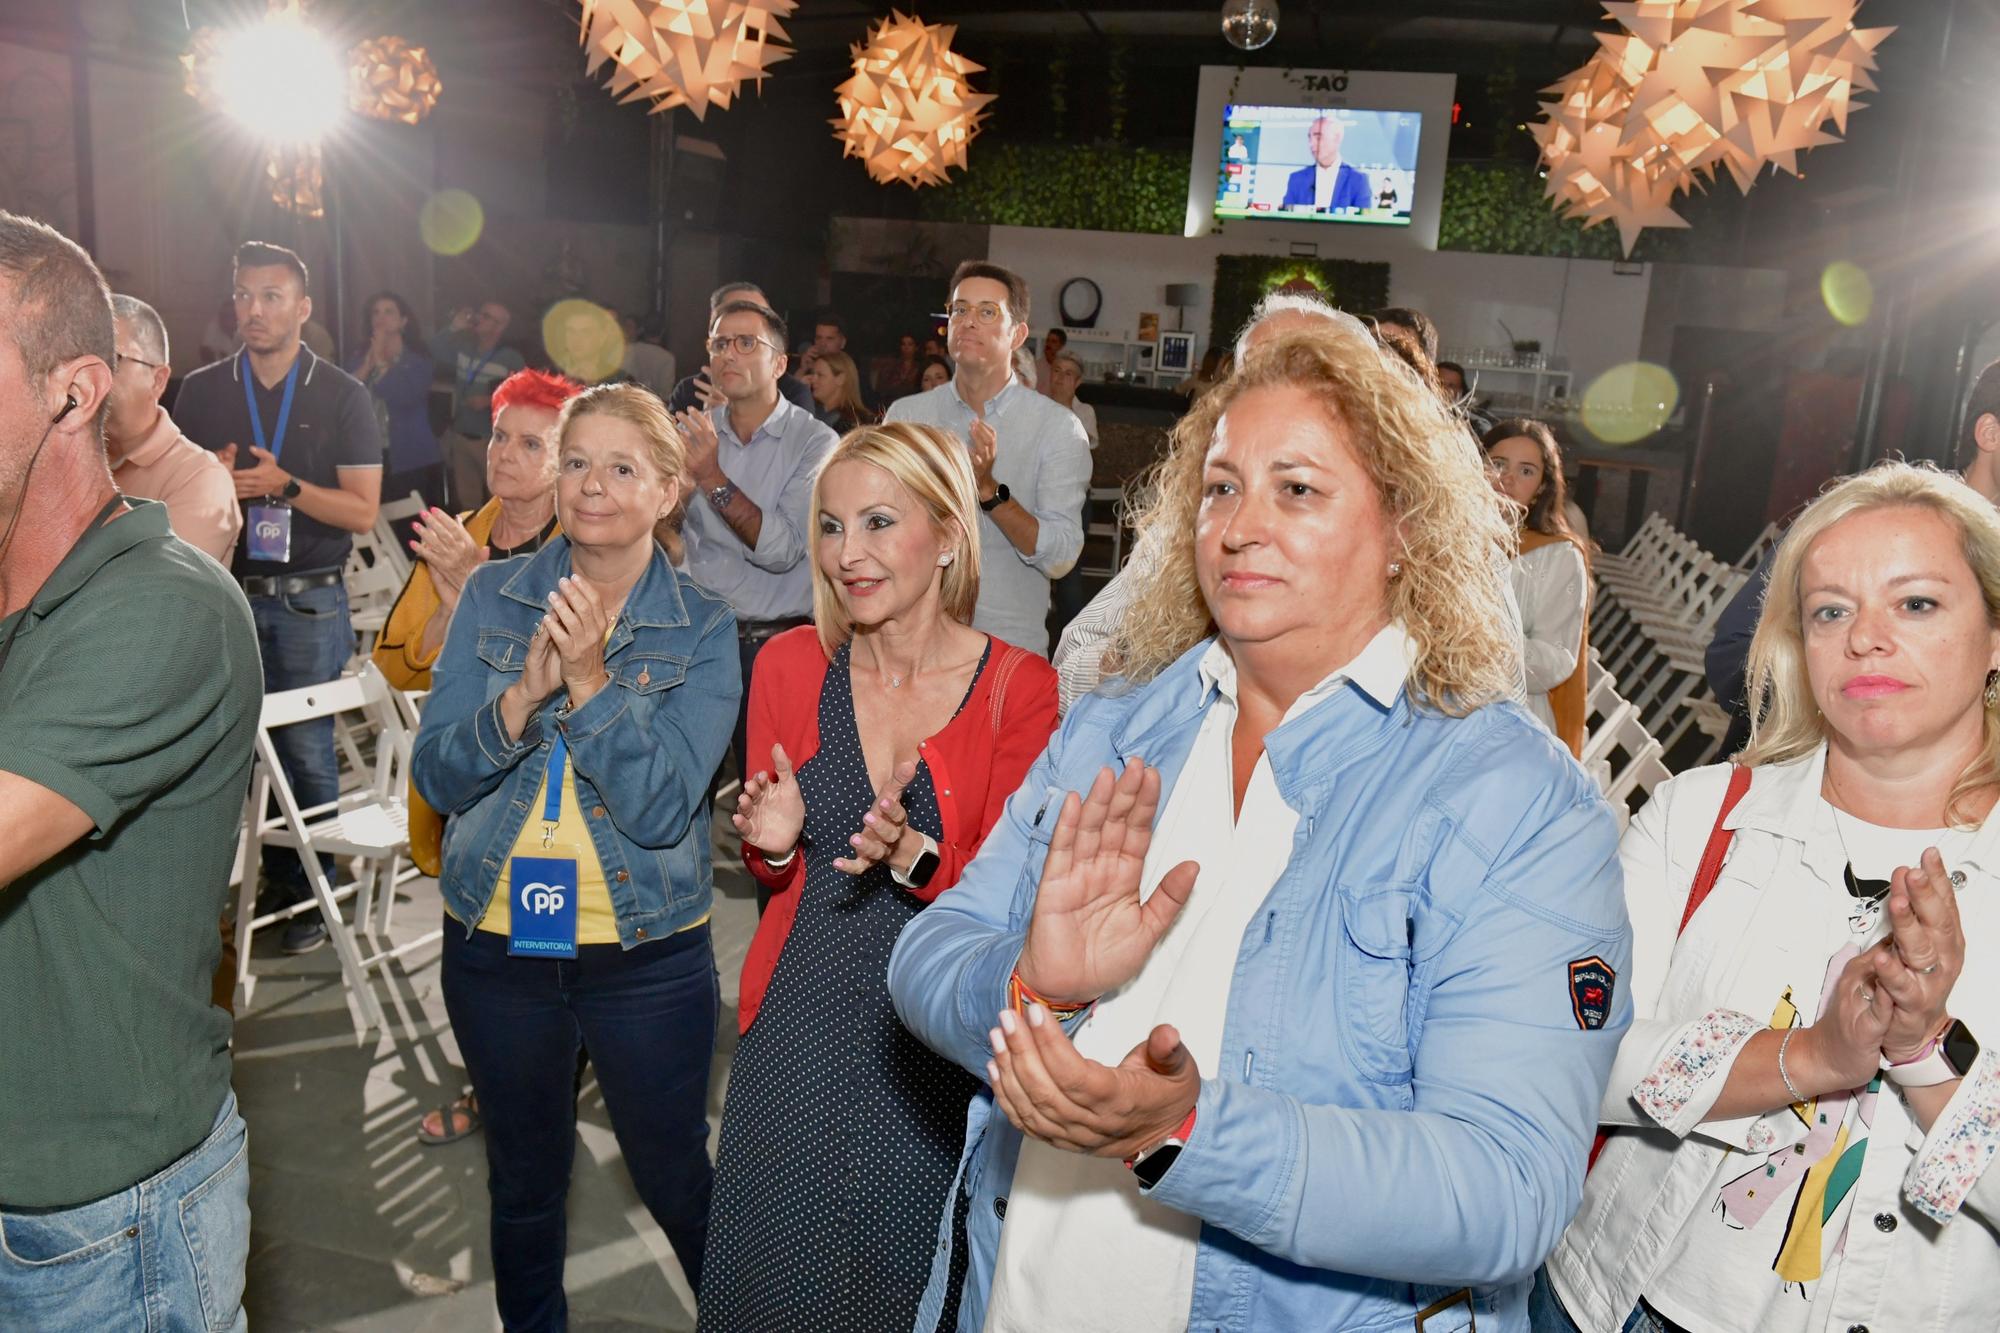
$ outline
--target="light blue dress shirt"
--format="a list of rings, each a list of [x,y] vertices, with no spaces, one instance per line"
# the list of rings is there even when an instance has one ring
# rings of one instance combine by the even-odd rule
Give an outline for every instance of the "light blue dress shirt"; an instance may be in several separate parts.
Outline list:
[[[709,410],[719,440],[719,466],[731,483],[764,511],[756,548],[748,548],[702,492],[688,496],[683,530],[687,572],[701,587],[727,601],[739,620],[770,620],[811,615],[811,489],[818,464],[838,439],[833,430],[781,396],[776,409],[747,442],[739,439],[729,421],[727,404]]]
[[[1050,581],[1067,572],[1077,561],[1083,544],[1083,512],[1092,470],[1090,447],[1081,422],[1068,408],[1012,380],[984,406],[984,415],[997,433],[993,476],[1040,524],[1035,551],[1021,553],[987,513],[980,517],[981,583],[972,626],[1044,657],[1049,649],[1046,622],[1050,605]],[[977,415],[951,381],[930,391],[899,399],[889,407],[885,419],[935,426],[967,442]]]

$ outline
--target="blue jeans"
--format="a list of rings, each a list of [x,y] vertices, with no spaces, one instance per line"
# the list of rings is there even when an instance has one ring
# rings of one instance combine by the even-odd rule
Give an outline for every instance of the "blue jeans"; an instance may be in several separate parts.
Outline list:
[[[1533,1333],[1581,1333],[1553,1290],[1545,1266],[1537,1270],[1529,1301],[1530,1326]],[[1679,1333],[1679,1329],[1662,1318],[1642,1302],[1637,1303],[1622,1326],[1621,1333]]]
[[[564,1329],[567,1313],[562,1281],[566,1244],[565,1204],[575,1146],[575,1074],[580,1047],[587,1047],[629,1173],[641,1199],[667,1236],[692,1286],[698,1291],[713,1177],[708,1151],[707,1092],[719,1006],[719,987],[707,924],[626,950],[617,944],[580,945],[575,961],[509,957],[506,938],[445,919],[441,987],[484,1123],[491,1205],[490,1238],[498,1311],[508,1333]]]
[[[250,597],[267,693],[321,684],[337,679],[356,649],[344,585],[337,584],[287,596]],[[329,718],[290,726],[272,734],[281,767],[301,808],[307,808],[335,800],[340,792],[333,720]],[[264,852],[266,877],[285,900],[297,902],[308,896],[306,877],[295,851],[271,847]],[[333,876],[333,857],[321,858],[329,879]]]
[[[228,1331],[247,1327],[242,1303],[250,1232],[247,1132],[232,1092],[225,1099],[210,1135],[195,1149],[154,1176],[116,1194],[83,1205],[59,1209],[0,1210],[0,1325],[46,1333],[94,1333],[100,1329]]]

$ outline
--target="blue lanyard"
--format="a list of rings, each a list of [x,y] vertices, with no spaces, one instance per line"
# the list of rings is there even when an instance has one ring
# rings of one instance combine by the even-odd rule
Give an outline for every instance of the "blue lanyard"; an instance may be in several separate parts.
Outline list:
[[[461,401],[472,389],[481,372],[492,362],[500,349],[496,346],[474,365],[470,371],[461,379],[459,397]]]
[[[253,375],[247,349],[242,355],[239,369],[256,447],[269,451],[275,461],[281,457],[299,373],[299,356],[295,358],[286,378],[274,435],[268,444],[253,385]]]
[[[561,800],[566,770],[566,741],[559,731],[554,737],[547,762],[545,781],[544,822],[553,825],[560,821]]]

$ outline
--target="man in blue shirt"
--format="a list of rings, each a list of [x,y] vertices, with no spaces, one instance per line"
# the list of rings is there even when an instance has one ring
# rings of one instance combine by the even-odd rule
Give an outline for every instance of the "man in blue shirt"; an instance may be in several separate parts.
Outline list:
[[[1092,470],[1090,449],[1081,421],[1067,408],[1021,384],[1013,375],[1013,356],[1028,336],[1028,290],[1020,274],[986,261],[966,261],[953,276],[947,343],[957,370],[952,380],[930,391],[902,398],[890,406],[885,419],[936,426],[956,434],[970,449],[981,511],[982,574],[973,627],[1046,657],[1051,583],[1077,562],[1083,543],[1082,516]]]
[[[748,686],[756,653],[776,633],[811,621],[811,489],[815,468],[837,439],[835,431],[780,395],[777,382],[786,364],[787,329],[782,318],[760,301],[726,300],[713,313],[708,343],[709,369],[724,403],[706,411],[691,408],[677,417],[687,440],[689,468],[696,492],[687,499],[683,534],[688,572],[702,587],[729,602],[736,616],[744,691],[732,740],[740,774],[754,770],[745,752]]]
[[[1319,213],[1329,213],[1347,209],[1366,210],[1374,205],[1374,197],[1367,174],[1340,160],[1345,127],[1341,121],[1322,115],[1309,128],[1307,141],[1315,161],[1290,175],[1281,208],[1306,208]]]
[[[453,377],[452,422],[440,441],[451,503],[455,508],[476,509],[489,498],[485,482],[485,456],[492,425],[491,394],[498,384],[526,364],[519,351],[501,342],[511,322],[511,311],[498,301],[487,301],[475,311],[457,311],[449,327],[432,339],[430,350],[437,368]]]

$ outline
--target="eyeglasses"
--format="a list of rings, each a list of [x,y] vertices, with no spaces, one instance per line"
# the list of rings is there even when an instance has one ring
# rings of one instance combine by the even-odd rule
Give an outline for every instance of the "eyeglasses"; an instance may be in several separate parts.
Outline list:
[[[947,318],[953,322],[961,322],[972,317],[981,326],[992,326],[998,324],[1006,314],[1004,307],[992,302],[980,302],[975,305],[962,301],[952,301],[947,309]]]
[[[155,363],[129,353],[119,352],[117,356],[117,362],[121,366],[127,362],[131,362],[150,369],[155,368],[160,368],[163,363]]]
[[[710,338],[707,343],[707,349],[711,355],[719,355],[732,350],[739,356],[750,356],[759,345],[770,347],[781,354],[783,349],[767,339],[749,334],[719,335]]]

